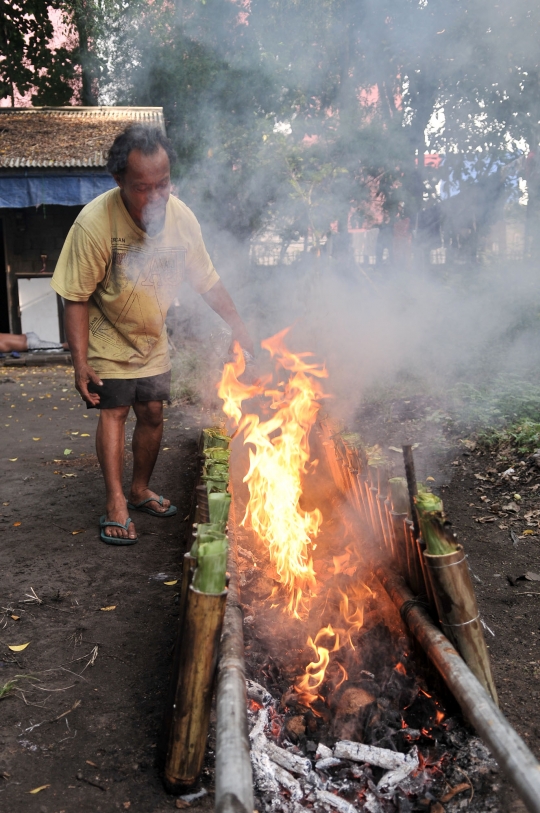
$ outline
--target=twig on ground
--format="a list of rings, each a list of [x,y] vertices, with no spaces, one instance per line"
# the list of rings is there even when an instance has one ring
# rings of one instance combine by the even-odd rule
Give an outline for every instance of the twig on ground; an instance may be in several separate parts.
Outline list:
[[[26,593],[27,598],[22,600],[22,603],[32,603],[43,604],[43,600],[39,598],[35,592],[33,587],[30,588],[30,593]]]

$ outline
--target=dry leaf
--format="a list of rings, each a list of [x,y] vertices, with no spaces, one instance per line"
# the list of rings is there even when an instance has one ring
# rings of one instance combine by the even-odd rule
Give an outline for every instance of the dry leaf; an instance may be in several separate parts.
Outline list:
[[[8,645],[8,647],[11,651],[18,652],[22,651],[27,648],[30,642],[27,642],[27,643],[19,645]]]
[[[77,435],[79,434],[78,430],[77,432],[72,432],[69,434],[73,435]]]
[[[14,620],[19,620],[20,618],[20,616],[14,615],[12,613],[11,618]]]
[[[108,606],[100,608],[102,612],[103,611],[112,611],[116,609],[116,605],[110,605],[112,606]]]
[[[61,463],[64,461],[61,459],[53,459],[53,462],[57,463]]]
[[[165,447],[164,446],[163,451],[169,450],[171,448],[169,447]]]
[[[12,526],[17,527],[22,525],[21,521],[18,521],[12,524],[14,525]]]
[[[39,441],[42,439],[39,437],[33,437],[32,439],[35,441]]]
[[[524,536],[529,535],[533,535],[535,532],[533,530],[529,529],[525,530],[524,529],[523,534]]]
[[[164,585],[170,586],[174,585],[178,583],[178,579],[175,580],[163,582]]]
[[[9,458],[10,462],[14,462],[18,460],[18,458],[10,458],[10,460]]]
[[[73,535],[75,535],[86,532],[85,531],[85,529],[77,529],[73,531],[70,533]]]
[[[185,800],[180,799],[176,799],[175,803],[175,807],[178,809],[183,809],[187,808],[191,806],[190,803]]]
[[[64,478],[68,478],[77,477],[77,474],[75,473],[63,473],[62,476]]]
[[[95,763],[89,760],[84,761],[89,765],[97,769],[99,769],[99,766]]]
[[[123,808],[127,810],[128,809],[131,807],[131,803],[130,801],[127,801],[123,802]]]
[[[83,433],[82,432],[81,437],[90,437],[90,434],[88,433]]]
[[[450,789],[445,795],[440,798],[440,802],[446,803],[451,800],[454,796],[472,788],[468,783],[461,783],[456,786]]]
[[[43,790],[48,788],[52,786],[50,784],[46,784],[33,789],[28,792],[31,794],[36,794]]]

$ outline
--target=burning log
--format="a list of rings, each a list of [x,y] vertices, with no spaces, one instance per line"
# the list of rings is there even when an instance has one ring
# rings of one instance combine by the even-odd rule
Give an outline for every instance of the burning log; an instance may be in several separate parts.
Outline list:
[[[442,501],[436,495],[426,492],[415,497],[422,534],[427,547],[423,554],[432,587],[432,591],[440,623],[443,629],[458,650],[473,673],[498,705],[498,700],[474,589],[465,555],[462,546],[457,544],[444,513]]]
[[[367,763],[388,770],[395,770],[407,767],[409,768],[408,773],[410,773],[418,767],[418,762],[417,749],[413,748],[408,756],[404,754],[377,747],[350,741],[343,741],[336,743],[333,753],[336,758],[348,759],[353,761]]]
[[[339,813],[357,813],[356,808],[351,804],[337,795],[325,790],[317,790],[315,795],[318,801],[326,807],[329,806],[339,811]]]

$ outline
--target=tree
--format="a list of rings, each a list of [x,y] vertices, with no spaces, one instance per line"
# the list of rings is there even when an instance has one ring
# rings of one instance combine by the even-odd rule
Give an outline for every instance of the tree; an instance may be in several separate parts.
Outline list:
[[[41,0],[18,0],[11,2],[0,0],[0,98],[11,98],[11,104],[15,106],[15,91],[22,95],[33,89],[33,102],[40,104],[66,104],[74,92],[69,81],[73,79],[75,62],[69,50],[65,48],[52,48],[51,43],[54,31],[49,14],[49,8],[58,8],[60,3]]]

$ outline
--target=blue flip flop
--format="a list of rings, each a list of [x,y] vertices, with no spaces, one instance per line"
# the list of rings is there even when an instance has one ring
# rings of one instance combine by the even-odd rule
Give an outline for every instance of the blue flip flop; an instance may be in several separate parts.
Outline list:
[[[135,544],[138,540],[138,536],[133,539],[126,537],[113,537],[106,534],[104,529],[107,527],[118,527],[127,531],[132,521],[129,516],[124,524],[107,519],[106,515],[102,515],[100,519],[100,539],[107,544],[120,546],[131,545]]]
[[[128,503],[128,508],[131,510],[136,510],[147,513],[153,516],[163,518],[175,516],[177,512],[177,508],[171,504],[166,512],[159,512],[146,506],[147,503],[155,501],[162,505],[163,505],[164,498],[162,495],[157,499],[153,497],[144,500],[137,504]]]

